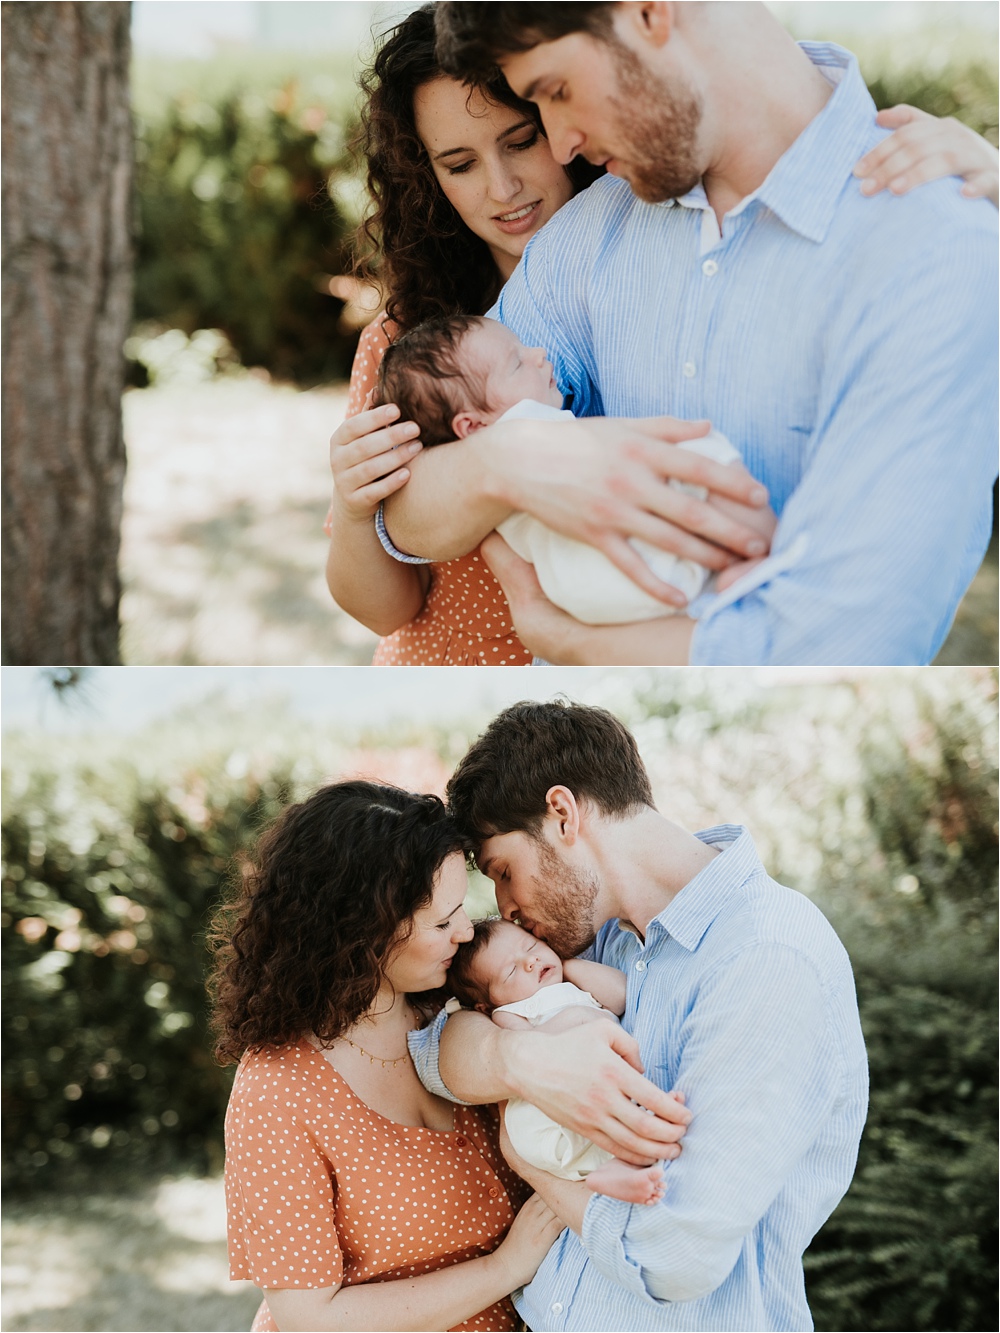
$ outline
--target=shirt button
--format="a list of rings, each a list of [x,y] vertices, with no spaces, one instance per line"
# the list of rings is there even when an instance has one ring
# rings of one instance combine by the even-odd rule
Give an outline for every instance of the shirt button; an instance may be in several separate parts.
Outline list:
[[[702,270],[705,275],[710,277],[715,275],[718,271],[718,262],[707,258],[702,265]]]
[[[645,961],[640,958],[635,964],[635,970],[639,972],[645,972],[647,965]]]
[[[696,374],[696,368],[695,363],[691,361],[688,361],[683,364],[682,371],[685,378],[693,378]]]
[[[455,1141],[457,1146],[461,1147],[466,1146],[467,1142],[466,1138],[462,1136],[457,1136]]]
[[[554,1302],[551,1307],[551,1312],[554,1314],[560,1314],[563,1310],[563,1304],[560,1302]]]

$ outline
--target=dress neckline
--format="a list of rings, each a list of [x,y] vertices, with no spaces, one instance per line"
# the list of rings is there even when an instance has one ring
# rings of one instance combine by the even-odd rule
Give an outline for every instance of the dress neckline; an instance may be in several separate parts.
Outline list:
[[[462,1108],[455,1104],[452,1111],[453,1128],[446,1130],[440,1130],[421,1125],[412,1125],[392,1119],[368,1104],[353,1088],[346,1077],[331,1064],[324,1056],[322,1050],[303,1036],[299,1041],[298,1045],[307,1049],[333,1077],[336,1082],[345,1088],[350,1097],[372,1115],[397,1129],[444,1136],[460,1133],[457,1125],[458,1115]]]

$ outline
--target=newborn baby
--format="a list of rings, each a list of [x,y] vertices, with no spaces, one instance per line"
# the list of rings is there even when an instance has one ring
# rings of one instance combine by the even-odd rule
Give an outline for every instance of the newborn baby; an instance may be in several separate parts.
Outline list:
[[[399,407],[401,420],[413,420],[420,426],[422,443],[427,447],[466,436],[502,418],[527,417],[556,420],[569,417],[543,348],[526,349],[504,325],[484,317],[457,316],[426,321],[388,347],[380,367],[375,404],[393,402]],[[547,598],[579,620],[589,624],[627,623],[676,613],[634,583],[594,547],[557,533],[526,512],[509,516],[497,529],[519,556],[533,564]],[[682,559],[636,538],[631,543],[658,577],[680,589],[689,601],[703,590],[712,572],[693,561]],[[684,482],[670,484],[729,513],[770,540],[777,522],[771,510],[754,511]],[[743,467],[736,449],[720,434],[715,431],[677,446],[727,465]],[[715,586],[721,592],[758,561],[743,561],[720,574]]]
[[[506,1028],[542,1027],[549,1033],[563,1032],[576,1025],[625,1012],[626,976],[613,967],[578,959],[562,961],[549,947],[518,925],[495,917],[474,923],[474,939],[460,946],[449,970],[449,986],[460,1003],[490,1015],[495,1023]],[[526,1161],[561,1178],[584,1181],[592,1191],[631,1203],[654,1204],[664,1195],[662,1162],[637,1167],[612,1156],[581,1136],[562,1127],[528,1102],[513,1098],[507,1103],[506,1126],[512,1145]]]

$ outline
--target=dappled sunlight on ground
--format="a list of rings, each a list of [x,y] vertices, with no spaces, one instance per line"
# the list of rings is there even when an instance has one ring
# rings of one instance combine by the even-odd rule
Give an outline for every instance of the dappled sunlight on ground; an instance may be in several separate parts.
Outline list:
[[[69,1197],[48,1196],[4,1205],[3,1322],[4,1330],[106,1331],[248,1330],[261,1296],[250,1284],[229,1282],[225,1235],[225,1205],[222,1180],[169,1179],[143,1192]]]
[[[301,391],[248,378],[128,392],[123,400],[128,464],[123,531],[123,658],[129,664],[368,664],[377,639],[333,604],[323,578],[328,543],[321,529],[331,493],[327,440],[344,416],[345,389]]]

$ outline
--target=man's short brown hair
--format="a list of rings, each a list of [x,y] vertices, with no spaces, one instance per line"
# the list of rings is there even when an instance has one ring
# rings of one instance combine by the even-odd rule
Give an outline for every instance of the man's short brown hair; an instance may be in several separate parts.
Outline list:
[[[458,314],[426,320],[387,347],[379,368],[373,407],[393,402],[400,409],[399,421],[414,421],[420,426],[420,440],[427,447],[451,441],[456,437],[451,423],[458,412],[472,408],[485,412],[489,411],[482,376],[462,366],[459,360],[460,346],[470,331],[483,325],[482,317]]]
[[[611,35],[613,3],[607,1],[590,3],[509,3],[504,0],[494,3],[453,2],[446,0],[435,9],[436,52],[439,63],[448,74],[467,83],[478,83],[496,77],[498,63],[503,57],[579,31],[606,38]]]
[[[608,711],[562,700],[548,702],[520,702],[501,712],[463,758],[449,781],[445,798],[464,835],[477,845],[490,836],[517,831],[538,836],[545,815],[547,793],[554,785],[566,786],[578,800],[592,802],[603,815],[625,819],[654,804],[649,780],[633,735]]]

